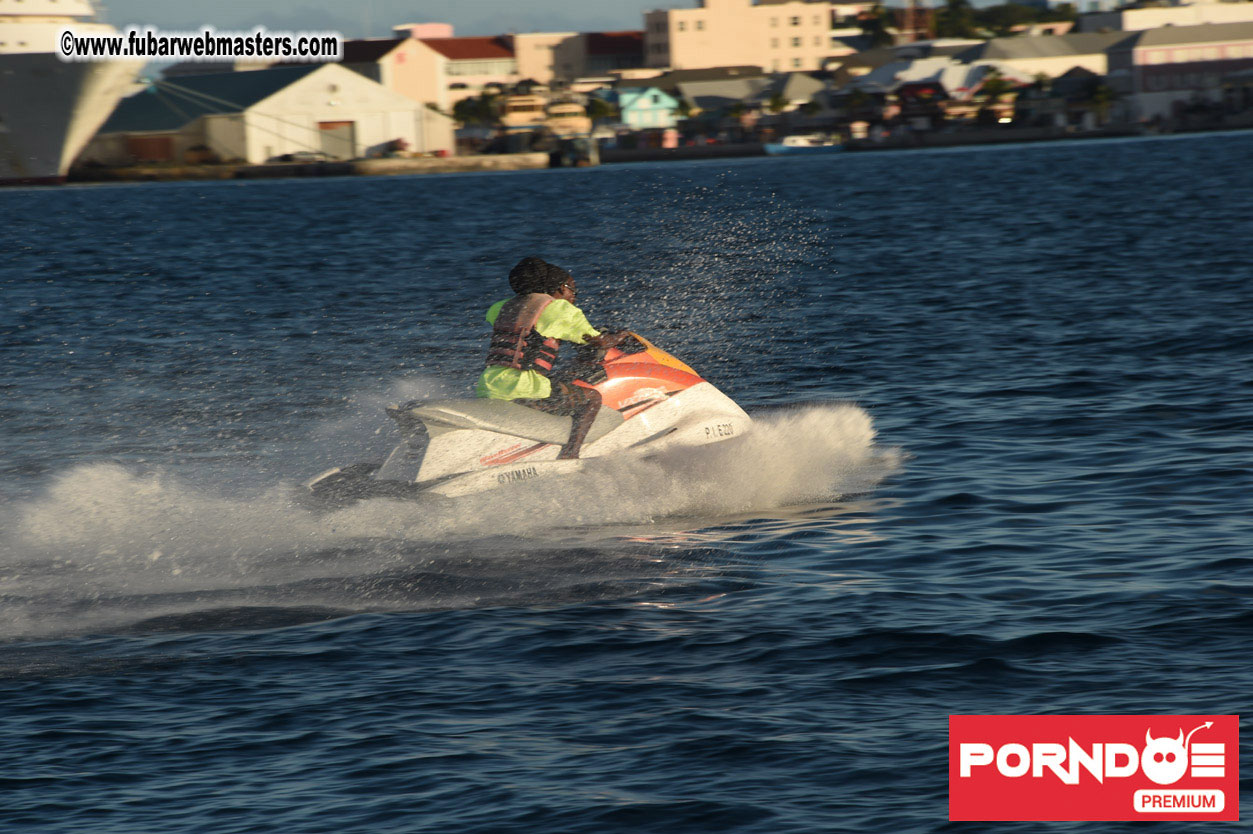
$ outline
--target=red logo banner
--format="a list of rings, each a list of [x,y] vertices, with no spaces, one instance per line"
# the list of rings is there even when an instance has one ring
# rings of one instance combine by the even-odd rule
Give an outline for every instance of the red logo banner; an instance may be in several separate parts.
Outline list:
[[[1239,718],[1231,715],[950,715],[949,720],[949,819],[955,821],[1025,821],[1190,820],[1234,821],[1239,819]]]

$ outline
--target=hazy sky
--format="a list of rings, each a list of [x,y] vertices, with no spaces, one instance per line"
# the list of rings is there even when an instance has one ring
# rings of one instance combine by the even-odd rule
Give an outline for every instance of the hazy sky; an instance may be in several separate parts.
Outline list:
[[[642,28],[642,13],[644,9],[694,7],[695,0],[260,0],[103,0],[105,19],[116,26],[149,25],[168,30],[188,30],[207,24],[226,30],[247,30],[259,25],[275,30],[300,30],[339,31],[346,37],[387,36],[393,24],[415,22],[452,22],[458,35],[498,34],[513,31],[591,31]]]

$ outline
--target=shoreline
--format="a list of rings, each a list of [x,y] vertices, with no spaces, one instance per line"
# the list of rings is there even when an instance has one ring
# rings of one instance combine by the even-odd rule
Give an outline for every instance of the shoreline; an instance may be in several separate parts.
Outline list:
[[[919,132],[901,136],[893,136],[880,139],[855,139],[844,143],[847,151],[875,151],[1026,143],[1071,140],[1116,138],[1149,135],[1149,131],[1137,124],[1112,126],[1082,131],[1073,131],[1058,127],[1000,128],[990,128],[950,133],[936,132]]]
[[[138,165],[115,168],[73,168],[65,179],[67,183],[112,182],[145,182],[294,178],[342,176],[378,176],[536,170],[550,167],[548,153],[533,152],[529,153],[474,156],[366,159],[359,160],[310,162],[306,163]]]
[[[73,168],[65,178],[45,178],[40,181],[2,181],[0,187],[11,186],[139,182],[222,181],[231,180],[499,172],[548,169],[552,166],[549,154],[541,152],[446,157],[396,158],[298,163],[183,165],[156,164],[108,168]],[[1064,128],[994,128],[956,133],[924,133],[873,140],[859,139],[846,141],[843,149],[851,152],[896,151],[1045,143],[1066,140],[1218,135],[1253,130],[1245,124],[1157,131],[1137,125],[1113,125],[1090,131],[1069,131]],[[600,152],[601,164],[613,164],[768,157],[763,143],[747,142],[673,148],[607,149]]]

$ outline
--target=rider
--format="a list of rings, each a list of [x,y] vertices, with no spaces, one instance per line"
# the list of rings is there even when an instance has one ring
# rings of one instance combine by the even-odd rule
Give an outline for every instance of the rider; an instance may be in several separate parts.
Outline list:
[[[573,304],[577,293],[573,277],[566,271],[533,256],[522,259],[509,273],[509,282],[516,295],[489,307],[486,320],[494,326],[485,368],[476,385],[477,397],[508,400],[549,413],[573,417],[572,428],[568,441],[558,453],[558,459],[578,458],[580,449],[601,404],[600,394],[595,390],[547,377],[556,361],[560,340],[606,348],[618,345],[628,334],[624,332],[603,334],[591,326],[583,312]]]

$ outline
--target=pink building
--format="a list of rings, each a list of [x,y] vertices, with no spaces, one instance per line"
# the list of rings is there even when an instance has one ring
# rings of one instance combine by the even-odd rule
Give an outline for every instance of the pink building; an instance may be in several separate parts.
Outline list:
[[[419,39],[438,39],[454,37],[454,28],[452,24],[442,23],[411,23],[394,26],[393,31],[397,37],[407,37]]]
[[[462,99],[478,96],[489,85],[510,85],[522,80],[518,72],[518,61],[508,38],[500,37],[465,37],[422,39],[418,41],[443,59],[443,74],[447,105],[449,109]]]
[[[699,0],[696,8],[681,8],[646,12],[644,16],[644,60],[647,67],[689,69],[749,65],[760,66],[771,72],[812,71],[820,69],[826,58],[849,52],[846,47],[833,48],[833,32],[836,23],[861,9],[870,9],[871,3],[837,3],[813,0]]]
[[[1164,27],[1135,33],[1110,53],[1109,66],[1111,79],[1125,79],[1129,76],[1134,118],[1147,119],[1172,116],[1177,106],[1201,100],[1222,101],[1224,77],[1253,68],[1253,22]]]

